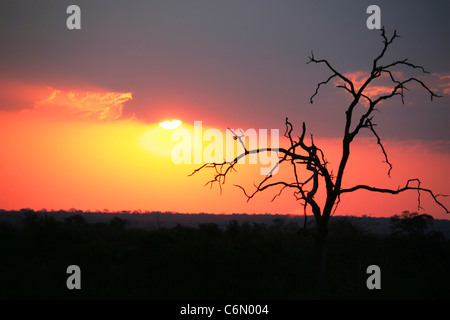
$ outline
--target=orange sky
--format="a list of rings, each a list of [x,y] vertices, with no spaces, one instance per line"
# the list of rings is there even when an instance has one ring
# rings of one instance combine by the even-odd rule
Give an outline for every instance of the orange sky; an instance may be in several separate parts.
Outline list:
[[[187,1],[133,1],[109,1],[106,7],[102,1],[77,0],[81,11],[81,29],[67,29],[67,3],[63,1],[0,1],[0,61],[0,209],[17,209],[29,207],[34,209],[133,210],[219,213],[262,213],[303,214],[302,207],[288,190],[271,203],[278,190],[269,190],[248,201],[235,184],[243,184],[250,193],[253,185],[262,179],[259,165],[238,165],[238,172],[230,175],[221,195],[218,188],[203,187],[215,174],[211,170],[187,177],[198,165],[174,164],[170,155],[176,143],[170,140],[171,132],[157,126],[160,121],[180,119],[185,129],[191,130],[195,120],[202,121],[203,129],[279,129],[283,135],[285,118],[289,117],[300,135],[302,120],[324,152],[335,172],[341,153],[340,147],[350,95],[331,78],[331,71],[323,64],[308,63],[308,56],[324,59],[359,87],[383,49],[383,39],[379,30],[367,28],[367,3],[360,1],[340,3],[333,1],[202,1],[201,5]],[[450,194],[448,167],[450,140],[448,121],[450,117],[450,73],[448,37],[448,3],[444,1],[381,1],[377,2],[382,10],[382,23],[389,39],[397,30],[398,36],[379,61],[379,66],[392,64],[390,75],[385,74],[365,89],[364,93],[373,96],[388,93],[399,81],[415,77],[443,98],[430,100],[429,93],[417,82],[408,82],[404,92],[404,105],[399,94],[379,104],[373,122],[394,166],[389,179],[381,150],[368,129],[352,143],[352,151],[343,182],[343,188],[362,183],[377,187],[402,188],[408,179],[420,178],[424,187],[443,194]],[[417,210],[417,193],[410,191],[397,196],[360,191],[343,196],[337,214],[387,216]],[[423,210],[437,218],[450,218],[425,192],[421,197]],[[281,168],[275,178],[291,181],[292,173]],[[318,85],[328,79],[329,83],[321,86],[312,106],[309,102]],[[360,116],[366,109],[363,100],[353,115]],[[439,199],[450,209],[450,197]],[[406,61],[412,65],[397,64],[393,61]]]
[[[187,176],[200,165],[174,164],[169,153],[176,142],[170,140],[171,132],[158,126],[158,122],[168,119],[155,119],[154,123],[145,123],[132,117],[127,119],[120,118],[124,105],[133,99],[132,92],[88,91],[81,89],[69,91],[4,81],[2,96],[8,96],[11,101],[20,101],[33,107],[12,112],[0,111],[0,148],[2,155],[0,159],[0,207],[7,210],[25,208],[41,209],[128,210],[223,213],[266,213],[301,214],[303,209],[288,190],[274,201],[270,201],[279,189],[268,190],[248,202],[240,189],[232,184],[241,184],[251,191],[252,184],[263,178],[259,171],[259,165],[238,165],[238,172],[230,174],[221,196],[217,186],[211,189],[203,185],[213,177],[213,171],[205,170],[191,177]],[[384,143],[394,168],[391,179],[387,177],[387,167],[378,146],[373,138],[363,138],[355,140],[344,183],[345,188],[361,183],[382,187],[403,187],[408,178],[421,178],[424,188],[431,188],[437,193],[444,193],[450,189],[450,177],[447,170],[449,151],[449,141],[424,141],[420,140],[400,141],[389,140]],[[342,198],[337,214],[388,216],[407,210],[417,210],[417,193],[413,191],[396,196],[377,194],[361,191]],[[332,166],[336,167],[340,154],[340,139],[321,139],[317,137],[314,143],[321,146]],[[431,201],[427,194],[422,194],[422,207],[437,218],[448,218],[441,208]],[[280,170],[276,175],[277,179],[291,179],[288,171]],[[193,123],[184,123],[185,128],[192,128]],[[450,205],[448,200],[443,200],[444,204]],[[210,143],[204,140],[203,147]],[[205,122],[204,131],[209,126]]]

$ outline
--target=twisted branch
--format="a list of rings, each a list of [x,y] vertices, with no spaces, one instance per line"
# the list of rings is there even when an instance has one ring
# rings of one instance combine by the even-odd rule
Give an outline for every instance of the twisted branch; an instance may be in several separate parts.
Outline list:
[[[448,209],[436,198],[441,197],[446,197],[449,195],[439,194],[435,195],[432,190],[420,187],[421,183],[420,179],[414,178],[416,179],[409,179],[406,184],[403,188],[399,188],[395,190],[393,189],[382,188],[372,187],[365,185],[358,185],[351,188],[341,189],[339,194],[348,193],[363,189],[363,190],[367,190],[373,192],[393,194],[398,194],[408,190],[416,190],[418,193],[418,209],[424,209],[421,207],[420,192],[426,192],[430,194],[434,201],[446,211],[446,213],[450,213]],[[410,182],[417,182],[417,186],[410,186]]]
[[[272,200],[273,202],[285,189],[294,189],[294,197],[303,203],[306,228],[306,218],[307,206],[310,206],[317,222],[326,225],[329,216],[334,213],[341,200],[340,196],[345,193],[349,193],[361,190],[382,193],[397,194],[409,190],[416,190],[418,194],[418,205],[421,209],[421,191],[430,194],[434,201],[448,213],[447,208],[437,199],[448,195],[439,194],[435,195],[431,190],[423,188],[419,179],[410,179],[403,188],[392,189],[372,187],[362,184],[349,188],[342,188],[342,181],[346,165],[350,155],[350,145],[361,129],[366,128],[370,130],[376,138],[389,169],[387,173],[389,177],[393,166],[389,161],[387,152],[383,145],[372,121],[374,112],[378,103],[399,95],[404,104],[404,90],[408,90],[406,85],[413,82],[417,83],[429,93],[431,99],[442,97],[435,93],[422,81],[415,77],[400,81],[395,78],[391,69],[397,66],[404,66],[418,70],[425,74],[430,74],[424,67],[408,62],[407,59],[398,60],[386,65],[379,65],[388,48],[398,36],[395,30],[392,36],[388,38],[383,27],[381,34],[383,45],[381,52],[375,58],[369,75],[360,88],[356,90],[353,82],[339,72],[325,59],[316,59],[311,51],[308,63],[325,64],[332,74],[324,81],[318,83],[309,101],[312,105],[321,87],[328,84],[331,80],[337,78],[344,82],[336,86],[350,94],[352,99],[345,112],[346,121],[342,145],[343,151],[336,176],[328,171],[327,163],[323,151],[315,145],[312,134],[310,146],[305,143],[306,125],[302,124],[302,132],[296,141],[292,135],[293,127],[286,117],[286,127],[285,136],[290,144],[288,148],[260,148],[253,150],[248,150],[243,142],[244,134],[238,135],[230,129],[234,136],[239,141],[244,151],[231,161],[224,161],[220,163],[207,163],[194,170],[190,175],[206,168],[211,168],[215,170],[215,174],[212,180],[208,181],[205,185],[218,183],[221,191],[227,175],[236,170],[235,166],[243,158],[253,153],[268,152],[277,152],[279,157],[276,167],[286,163],[291,165],[294,182],[279,181],[271,182],[273,169],[260,183],[254,185],[254,190],[250,193],[240,185],[234,185],[242,190],[248,201],[258,193],[276,187],[281,187]],[[390,92],[375,99],[367,94],[365,90],[372,82],[386,73],[394,86]],[[324,179],[327,197],[325,204],[322,209],[314,199],[319,187],[320,178]],[[353,130],[351,128],[355,121],[353,113],[355,108],[359,105],[361,97],[369,103],[367,109],[357,120]],[[298,171],[298,166],[304,166],[310,173],[303,178]],[[417,186],[410,186],[411,182],[417,182]]]

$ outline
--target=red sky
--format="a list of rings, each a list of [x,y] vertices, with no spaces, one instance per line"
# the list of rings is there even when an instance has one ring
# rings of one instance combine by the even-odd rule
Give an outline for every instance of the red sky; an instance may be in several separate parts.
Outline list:
[[[0,163],[0,178],[2,182],[0,201],[3,209],[16,209],[28,207],[36,209],[131,210],[154,210],[180,212],[237,213],[268,213],[299,214],[303,211],[289,190],[271,202],[278,189],[268,190],[247,202],[241,190],[232,185],[239,183],[251,191],[253,183],[262,180],[258,164],[238,165],[238,171],[229,176],[221,194],[217,185],[211,189],[203,185],[213,177],[213,170],[205,170],[193,176],[188,176],[199,164],[174,164],[169,153],[176,143],[171,140],[171,131],[162,128],[155,123],[146,123],[134,118],[120,119],[122,110],[133,98],[130,92],[87,91],[69,91],[4,81],[11,100],[26,103],[33,107],[15,112],[0,111],[0,147],[3,153]],[[344,185],[348,187],[361,183],[394,188],[401,186],[410,178],[421,178],[423,186],[440,192],[449,189],[449,175],[445,169],[448,163],[449,142],[419,140],[399,141],[392,139],[384,141],[390,160],[394,166],[391,179],[387,175],[387,165],[382,163],[383,157],[373,138],[366,137],[355,141]],[[388,216],[407,210],[417,210],[417,192],[410,192],[400,196],[382,195],[361,191],[354,194],[344,196],[336,214]],[[322,147],[331,166],[336,167],[340,154],[340,139],[316,137],[314,142]],[[447,218],[441,209],[423,193],[422,206],[439,218]],[[274,178],[289,181],[293,178],[290,173],[280,169]],[[203,134],[208,128],[208,123],[203,123]],[[204,149],[210,142],[205,140],[202,145]],[[186,128],[193,125],[185,122]]]
[[[331,165],[337,172],[347,97],[331,83],[322,89],[312,106],[308,102],[318,83],[327,79],[330,72],[321,66],[305,64],[312,49],[317,58],[327,58],[358,86],[381,46],[379,32],[366,29],[365,4],[335,6],[335,2],[309,2],[276,4],[264,1],[227,4],[223,2],[210,1],[202,5],[136,2],[136,7],[130,7],[125,2],[113,1],[107,9],[89,1],[79,1],[83,19],[81,31],[70,31],[65,28],[65,4],[5,2],[0,7],[0,41],[7,44],[0,53],[0,209],[32,209],[134,210],[221,213],[262,213],[303,214],[302,207],[288,190],[271,202],[278,189],[265,191],[248,202],[241,190],[232,185],[239,183],[251,191],[253,185],[262,179],[258,165],[241,165],[229,176],[221,194],[217,186],[211,189],[203,185],[214,176],[211,170],[188,176],[198,165],[174,164],[169,154],[175,144],[170,138],[171,132],[158,126],[160,121],[180,119],[190,131],[195,120],[202,121],[204,131],[209,128],[278,129],[284,134],[284,120],[288,116],[300,135],[301,121],[306,121],[308,133],[313,133],[315,143],[322,148]],[[386,63],[408,57],[412,62],[424,65],[431,74],[422,74],[416,70],[400,69],[393,74],[398,79],[416,75],[444,97],[432,102],[421,86],[411,86],[405,95],[405,106],[398,97],[382,104],[374,120],[393,167],[390,179],[387,175],[388,168],[374,138],[366,133],[355,140],[344,180],[344,188],[362,183],[377,187],[402,188],[408,179],[419,178],[424,188],[432,189],[435,193],[450,194],[448,163],[450,152],[449,120],[450,67],[448,63],[448,28],[440,28],[448,21],[440,5],[417,1],[408,2],[408,11],[398,4],[380,1],[388,33],[397,27],[401,35],[386,58]],[[417,210],[417,192],[410,191],[396,196],[360,191],[343,197],[336,214],[386,216]],[[439,219],[450,217],[423,192],[420,200],[424,211]],[[384,78],[368,89],[368,95],[388,93],[389,79]],[[289,181],[292,177],[289,172],[280,169],[275,178]],[[449,208],[450,198],[439,198]],[[431,31],[440,29],[440,37]],[[420,17],[421,25],[414,24]]]

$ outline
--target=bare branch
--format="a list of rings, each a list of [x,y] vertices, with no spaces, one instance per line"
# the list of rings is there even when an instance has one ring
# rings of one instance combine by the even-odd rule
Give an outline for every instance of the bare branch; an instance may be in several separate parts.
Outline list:
[[[348,193],[363,189],[363,190],[367,190],[373,192],[385,193],[392,194],[398,194],[405,191],[410,190],[416,190],[418,193],[418,205],[420,209],[420,192],[426,192],[430,194],[435,202],[444,209],[446,213],[450,213],[446,207],[442,203],[438,201],[437,197],[442,196],[448,196],[446,195],[440,195],[442,194],[435,195],[431,190],[420,187],[421,183],[419,179],[409,179],[406,184],[403,188],[399,188],[395,190],[391,189],[383,188],[372,187],[365,185],[358,185],[351,188],[343,189],[340,190],[339,194]],[[415,181],[418,185],[415,187],[409,185],[409,184]]]
[[[331,215],[335,215],[334,214],[336,211],[340,203],[341,199],[340,200],[340,195],[338,195],[337,198],[337,203],[336,201],[334,209]]]
[[[241,135],[237,135],[234,131],[229,128],[227,129],[234,135],[234,139],[239,141],[243,148],[245,152],[249,152],[248,151],[245,145],[245,144],[242,140],[243,137],[245,137],[244,133],[243,133],[241,128]]]
[[[337,88],[342,88],[349,92],[350,94],[354,94],[353,93],[346,85],[336,85]]]
[[[310,101],[311,105],[313,103],[313,99],[318,93],[320,86],[326,84],[332,79],[337,76],[350,86],[350,89],[346,89],[354,95],[352,96],[356,96],[356,95],[353,83],[346,77],[342,74],[335,70],[328,61],[324,59],[320,60],[316,60],[314,57],[313,53],[311,51],[311,55],[309,58],[310,60],[306,63],[308,64],[312,62],[317,64],[322,63],[326,64],[327,67],[333,72],[332,74],[326,81],[319,83],[314,94],[311,96]]]
[[[325,85],[326,84],[332,79],[337,76],[337,74],[333,74],[325,81],[319,83],[316,88],[315,92],[310,98],[310,104],[313,104],[313,98],[317,95],[321,85]],[[350,93],[352,93],[349,89],[345,87]]]
[[[405,65],[411,67],[415,69],[421,69],[422,72],[426,74],[430,74],[431,73],[427,71],[421,66],[415,65],[406,61],[409,59],[403,59],[405,60],[401,60],[395,61],[388,65],[381,67],[382,71],[385,71],[389,68],[396,65]]]
[[[381,142],[381,140],[374,128],[374,126],[371,121],[371,117],[370,119],[366,119],[366,126],[370,129],[377,139],[377,143],[380,147],[382,151],[385,158],[385,160],[384,162],[388,164],[390,168],[389,167],[388,173],[387,173],[389,177],[391,177],[390,173],[393,167],[391,163],[389,162],[387,154],[383,145]]]
[[[404,85],[408,83],[414,81],[418,83],[425,89],[429,92],[431,100],[432,101],[433,101],[433,97],[437,97],[438,98],[443,97],[441,96],[436,94],[430,89],[428,87],[424,82],[416,78],[413,77],[398,83],[396,87],[393,89],[391,93],[383,96],[381,96],[373,102],[374,105],[378,104],[380,101],[388,99],[394,96],[395,95],[401,95],[402,97],[402,102],[403,100],[403,94],[402,92],[398,92],[399,88],[400,90],[407,89]]]
[[[429,93],[431,100],[440,96],[435,93],[420,79],[413,77],[401,81],[394,76],[393,67],[402,66],[418,70],[425,74],[430,74],[424,67],[408,62],[407,59],[395,61],[385,65],[380,65],[381,60],[394,40],[399,37],[396,31],[388,38],[383,27],[381,34],[383,41],[383,47],[379,54],[375,57],[370,74],[357,91],[353,82],[348,79],[344,74],[339,72],[325,59],[317,60],[312,52],[307,63],[325,64],[331,73],[326,80],[318,83],[309,101],[312,104],[320,89],[335,79],[340,80],[337,88],[343,89],[351,95],[352,99],[345,112],[346,119],[344,135],[342,141],[342,155],[336,176],[329,172],[324,152],[315,145],[312,133],[310,145],[305,142],[306,128],[304,121],[301,130],[301,135],[296,139],[293,134],[293,126],[286,117],[285,123],[286,129],[284,136],[288,139],[290,146],[282,148],[261,148],[250,150],[246,148],[243,131],[238,134],[229,129],[233,134],[235,140],[238,140],[244,150],[231,161],[204,164],[190,174],[192,175],[205,168],[213,168],[215,172],[214,178],[205,184],[211,186],[217,182],[221,191],[226,178],[229,173],[236,170],[236,166],[243,158],[252,154],[264,152],[277,152],[278,160],[271,172],[257,184],[255,183],[252,193],[247,192],[242,186],[236,185],[242,190],[248,201],[258,193],[270,189],[280,187],[272,199],[272,202],[287,189],[293,188],[295,198],[302,203],[305,216],[305,229],[306,227],[306,213],[309,205],[320,228],[326,228],[329,216],[335,213],[341,200],[340,195],[360,190],[383,193],[396,194],[409,190],[415,190],[418,194],[418,207],[421,208],[421,193],[425,192],[430,194],[436,203],[448,212],[447,208],[437,199],[445,195],[434,195],[432,191],[421,187],[419,179],[410,179],[403,188],[393,189],[372,187],[365,185],[358,185],[351,188],[342,188],[342,181],[344,173],[350,154],[350,147],[351,143],[362,128],[368,128],[373,133],[377,140],[389,169],[387,173],[389,177],[393,167],[388,158],[387,153],[372,121],[374,112],[378,104],[395,96],[400,96],[404,104],[404,93],[409,83],[416,82]],[[380,77],[386,73],[392,83],[388,92],[378,97],[371,97],[366,90],[372,81]],[[284,163],[291,166],[294,181],[289,183],[285,181],[272,181],[272,174],[273,170]],[[326,194],[326,200],[323,208],[319,207],[315,199],[321,178],[325,180]],[[360,103],[361,98],[368,102],[367,110],[355,121],[353,111]],[[303,171],[298,170],[301,165],[309,172],[303,177]],[[417,182],[417,186],[412,186],[411,182]],[[352,126],[356,127],[351,132]]]
[[[373,64],[372,72],[375,72],[373,71],[377,70],[377,64],[379,60],[383,57],[388,47],[393,41],[395,38],[399,38],[401,36],[397,35],[396,29],[395,31],[394,29],[394,33],[390,40],[386,37],[384,26],[381,30],[381,36],[383,37],[384,41],[383,40],[384,46],[379,56],[374,59]]]

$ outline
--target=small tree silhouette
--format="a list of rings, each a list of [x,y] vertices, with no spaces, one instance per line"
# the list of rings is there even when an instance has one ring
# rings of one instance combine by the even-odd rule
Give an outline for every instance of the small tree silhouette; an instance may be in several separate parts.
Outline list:
[[[114,217],[114,218],[110,220],[109,225],[110,226],[113,228],[120,230],[123,230],[128,223],[128,221],[124,219],[118,217]]]
[[[404,211],[401,216],[399,215],[395,215],[390,218],[391,229],[392,229],[394,235],[403,234],[409,235],[420,234],[424,234],[425,230],[429,228],[433,222],[434,218],[430,215],[426,214],[419,214],[418,212],[414,212]]]
[[[286,165],[291,166],[293,178],[291,182],[283,181],[273,181],[273,176],[271,172],[256,186],[252,193],[248,193],[242,186],[236,186],[242,189],[249,201],[258,193],[270,188],[279,187],[279,191],[275,197],[279,195],[286,189],[295,189],[294,196],[303,203],[306,227],[307,208],[310,207],[316,222],[316,228],[313,234],[316,241],[317,263],[317,283],[320,288],[325,282],[325,247],[328,234],[328,220],[339,204],[341,195],[361,190],[380,193],[397,194],[410,190],[418,191],[418,205],[420,209],[420,198],[421,192],[428,193],[438,205],[448,213],[447,209],[438,199],[442,194],[435,194],[430,190],[422,187],[419,179],[409,179],[402,188],[392,189],[374,187],[362,184],[347,188],[341,187],[346,166],[349,160],[351,143],[363,129],[367,129],[374,135],[389,168],[387,173],[389,177],[393,165],[389,162],[387,153],[375,128],[376,124],[372,121],[378,104],[395,96],[399,96],[404,104],[404,90],[408,90],[406,85],[415,83],[422,87],[430,96],[431,100],[440,96],[435,93],[423,82],[414,76],[400,81],[393,71],[393,67],[402,66],[418,70],[425,74],[430,73],[422,67],[411,63],[404,59],[383,65],[379,62],[384,56],[388,48],[398,36],[396,30],[392,37],[388,38],[383,27],[381,34],[383,45],[381,52],[375,57],[369,74],[360,87],[356,88],[355,83],[338,71],[326,59],[317,60],[312,53],[307,63],[324,64],[331,71],[331,75],[324,81],[319,83],[310,99],[311,104],[322,86],[328,84],[332,79],[341,81],[336,87],[344,90],[350,95],[351,101],[345,112],[345,128],[342,143],[342,154],[336,176],[329,168],[323,151],[314,142],[312,134],[309,146],[305,141],[306,127],[303,121],[301,136],[294,140],[292,125],[287,118],[285,122],[286,129],[285,136],[290,142],[289,148],[265,148],[248,150],[242,140],[243,136],[232,132],[235,139],[239,141],[244,151],[231,161],[226,161],[219,163],[206,163],[192,172],[191,175],[205,168],[213,168],[215,172],[214,178],[206,184],[218,183],[220,187],[225,183],[226,176],[233,171],[239,160],[251,154],[266,152],[277,152],[279,159],[275,166]],[[392,83],[388,93],[377,96],[369,93],[367,89],[370,84],[382,76],[386,76]],[[326,192],[325,204],[321,207],[317,202],[315,197],[318,190],[320,181]],[[359,117],[355,112],[355,108],[361,104],[365,105]],[[303,166],[308,173],[305,177],[301,177],[300,170]]]

